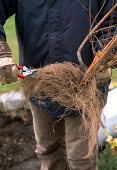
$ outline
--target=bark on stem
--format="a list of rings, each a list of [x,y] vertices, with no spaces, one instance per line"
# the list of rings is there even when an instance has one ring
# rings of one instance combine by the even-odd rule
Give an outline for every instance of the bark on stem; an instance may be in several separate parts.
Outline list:
[[[109,68],[108,62],[110,65],[111,66],[112,66],[112,62],[109,62],[114,59],[115,62],[117,62],[117,57],[116,53],[114,56],[108,55],[109,54],[111,49],[115,47],[117,47],[117,35],[115,35],[111,41],[107,44],[102,52],[102,55],[101,53],[100,57],[90,70],[86,72],[86,73],[83,79],[84,83],[87,79],[88,80],[98,72],[101,72],[104,68],[104,67],[102,66],[104,62],[105,64],[105,67],[106,67],[107,64]],[[110,58],[108,57],[107,59],[107,55],[111,57],[112,57],[114,58]],[[106,58],[107,62],[106,64],[105,61],[105,60]]]
[[[78,49],[77,53],[78,59],[80,63],[80,64],[84,65],[83,61],[82,60],[81,54],[82,48],[83,48],[85,44],[93,33],[95,33],[93,32],[97,30],[95,29],[99,29],[98,28],[104,21],[115,9],[116,7],[117,9],[117,2],[110,11],[105,15],[95,27],[91,30],[82,43]]]

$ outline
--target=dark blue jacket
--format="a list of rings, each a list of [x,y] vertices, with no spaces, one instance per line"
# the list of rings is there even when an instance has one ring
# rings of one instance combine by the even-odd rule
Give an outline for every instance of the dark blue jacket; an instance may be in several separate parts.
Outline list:
[[[90,21],[89,12],[80,4],[78,0],[0,0],[0,38],[5,38],[5,33],[3,29],[3,25],[5,24],[6,19],[10,17],[11,15],[16,14],[16,27],[19,46],[20,65],[24,65],[28,67],[33,67],[37,68],[41,66],[41,67],[49,63],[61,62],[66,61],[70,61],[78,64],[77,49],[88,33],[90,28]],[[88,66],[90,65],[94,57],[92,51],[91,45],[88,41],[82,51],[82,58],[85,64]],[[105,0],[92,0],[91,7],[91,12],[93,17],[96,16],[104,1]],[[97,22],[111,9],[112,5],[112,0],[107,0],[101,12],[95,21]],[[81,0],[82,4],[89,10],[89,0]],[[110,25],[110,17],[100,26],[104,27]],[[114,17],[114,24],[117,23],[117,10],[115,10]],[[101,47],[97,42],[95,45],[96,51]],[[98,38],[100,39],[102,35],[98,33]],[[104,35],[106,36],[107,32],[104,30]],[[117,2],[117,0],[114,1]]]

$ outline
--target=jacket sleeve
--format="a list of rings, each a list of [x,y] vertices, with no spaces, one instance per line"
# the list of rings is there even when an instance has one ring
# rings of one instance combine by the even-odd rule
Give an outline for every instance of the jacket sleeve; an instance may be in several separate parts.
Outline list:
[[[103,45],[107,42],[109,42],[114,34],[117,33],[114,31],[117,31],[116,28],[117,30],[117,25],[116,26],[116,27],[111,28],[109,33],[109,29],[105,29],[102,31],[98,31],[100,32],[96,35],[98,39],[101,43]],[[113,11],[115,12],[111,15],[101,24],[101,28],[107,27],[117,24],[117,13],[117,8]],[[101,20],[109,11],[112,7],[112,0],[107,0],[102,10],[99,15],[99,20]],[[101,47],[100,43],[96,42],[95,45],[96,52],[97,51],[101,49]],[[99,0],[98,5],[99,3],[99,11],[102,6],[104,2],[104,0]],[[117,0],[114,0],[114,4],[117,3]],[[111,17],[112,15],[112,19]]]
[[[17,9],[17,0],[0,0],[0,38],[5,39],[6,39],[6,37],[3,26],[8,18],[14,14],[16,13]]]

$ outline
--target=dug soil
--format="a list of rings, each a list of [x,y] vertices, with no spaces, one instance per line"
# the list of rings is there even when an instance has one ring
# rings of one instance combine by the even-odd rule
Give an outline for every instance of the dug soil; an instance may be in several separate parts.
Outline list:
[[[16,113],[12,113],[12,112],[8,114],[4,113],[0,113],[0,170],[39,170],[40,168],[40,162],[38,159],[36,153],[35,155],[36,144],[34,136],[32,123],[32,119],[30,111],[28,111],[28,119],[27,121],[27,117],[22,116],[18,116],[18,114]],[[20,113],[22,112],[23,113],[25,111],[21,110]]]

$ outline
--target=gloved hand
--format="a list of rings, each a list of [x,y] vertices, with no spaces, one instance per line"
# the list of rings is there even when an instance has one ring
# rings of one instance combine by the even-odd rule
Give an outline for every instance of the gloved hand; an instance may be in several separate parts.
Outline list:
[[[18,75],[18,70],[16,66],[14,57],[8,45],[5,40],[0,39],[0,81],[2,84],[3,85],[7,84],[5,83],[10,84],[12,82],[13,82],[17,81]]]
[[[101,87],[104,86],[105,83],[111,78],[112,74],[112,69],[110,68],[106,69],[105,71],[97,73],[95,77],[96,77],[96,81],[97,87]]]

